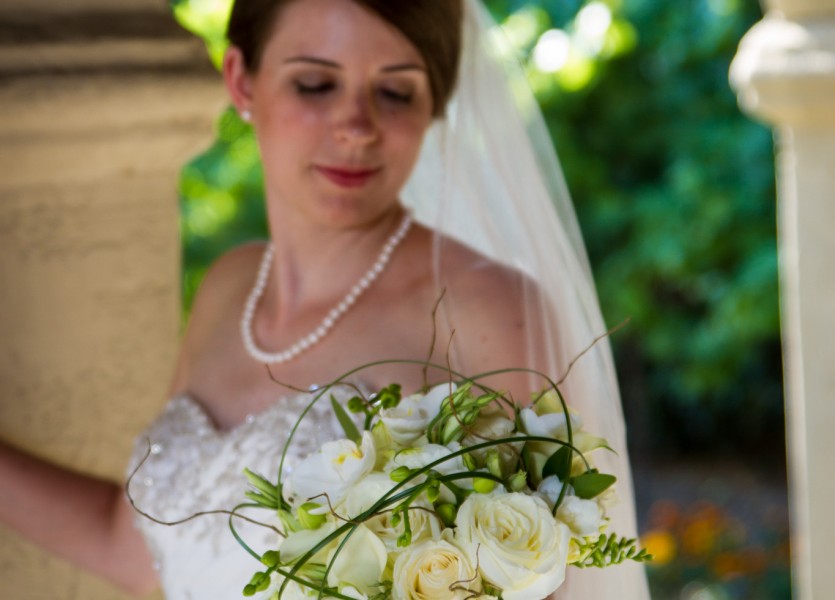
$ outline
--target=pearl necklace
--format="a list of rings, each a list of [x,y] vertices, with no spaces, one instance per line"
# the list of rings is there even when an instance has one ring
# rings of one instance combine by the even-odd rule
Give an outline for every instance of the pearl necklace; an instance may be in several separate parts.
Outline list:
[[[315,330],[285,350],[275,353],[266,352],[256,345],[252,329],[252,322],[257,304],[265,289],[274,252],[273,244],[268,244],[259,267],[255,283],[246,301],[241,321],[241,332],[245,349],[251,357],[262,363],[277,364],[289,361],[311,347],[325,337],[340,318],[347,312],[360,296],[384,270],[393,252],[407,234],[412,224],[412,219],[407,212],[396,231],[388,238],[374,264],[358,281],[345,296],[327,315]]]

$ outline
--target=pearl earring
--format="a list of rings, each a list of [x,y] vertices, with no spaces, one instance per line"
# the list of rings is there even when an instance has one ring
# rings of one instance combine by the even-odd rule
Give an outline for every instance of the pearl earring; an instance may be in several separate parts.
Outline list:
[[[251,111],[245,109],[240,112],[240,116],[243,121],[247,123],[251,122],[252,116],[252,115]]]

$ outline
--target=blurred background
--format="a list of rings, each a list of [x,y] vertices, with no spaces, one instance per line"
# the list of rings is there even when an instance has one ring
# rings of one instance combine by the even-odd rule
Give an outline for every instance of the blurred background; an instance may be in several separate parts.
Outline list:
[[[568,180],[595,272],[604,314],[610,326],[631,318],[631,322],[613,337],[635,470],[640,526],[644,542],[657,558],[648,570],[654,598],[663,600],[786,599],[791,593],[777,266],[774,164],[771,131],[740,113],[727,74],[741,36],[763,15],[757,0],[487,0],[488,6],[516,50],[542,107]],[[226,249],[251,238],[266,236],[258,155],[250,129],[229,109],[218,115],[215,144],[184,166],[180,183],[183,254],[183,319],[208,264]],[[224,26],[229,6],[226,0],[175,0],[171,6],[179,23],[203,38],[216,65],[222,55]]]

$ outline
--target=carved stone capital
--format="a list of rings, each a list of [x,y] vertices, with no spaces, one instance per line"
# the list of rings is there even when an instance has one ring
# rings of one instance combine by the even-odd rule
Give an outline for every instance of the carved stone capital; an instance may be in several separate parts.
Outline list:
[[[798,22],[787,20],[778,14],[770,14],[750,30],[743,39],[731,68],[730,79],[738,94],[741,106],[750,113],[774,125],[798,125],[835,126],[835,111],[832,106],[835,95],[835,6],[831,18]]]

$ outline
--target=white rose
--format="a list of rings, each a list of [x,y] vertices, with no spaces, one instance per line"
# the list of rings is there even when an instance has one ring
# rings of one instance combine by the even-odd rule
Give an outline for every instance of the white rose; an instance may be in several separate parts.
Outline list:
[[[542,498],[519,493],[490,495],[472,494],[462,503],[457,515],[456,539],[465,550],[478,558],[479,570],[485,580],[501,589],[504,600],[527,600],[546,597],[556,590],[564,580],[570,537],[570,531],[566,525],[554,519]]]
[[[333,506],[339,504],[351,486],[361,479],[374,468],[376,457],[374,442],[371,434],[365,430],[362,435],[361,446],[347,439],[324,443],[319,450],[306,458],[293,470],[285,481],[284,494],[285,499],[292,504],[298,504],[325,493]],[[321,504],[327,505],[325,498],[317,498]]]
[[[481,589],[473,559],[459,547],[444,539],[426,541],[411,545],[398,556],[394,564],[392,594],[393,600],[435,600],[439,599],[462,600],[472,598],[474,593]]]
[[[582,499],[576,496],[566,496],[557,510],[557,518],[567,525],[575,536],[580,537],[585,537],[595,535],[599,535],[601,526],[603,522],[603,515],[600,506],[593,500]]]
[[[326,564],[331,565],[327,578],[329,585],[341,588],[349,585],[364,594],[368,594],[374,586],[380,582],[387,562],[387,551],[383,542],[364,525],[360,524],[347,539],[340,549],[334,548],[329,555]]]
[[[424,434],[429,423],[439,413],[441,405],[444,399],[456,390],[456,385],[447,383],[436,386],[426,394],[418,394],[403,398],[397,406],[391,409],[384,409],[380,411],[380,418],[387,428],[394,441],[402,446],[410,446]]]

